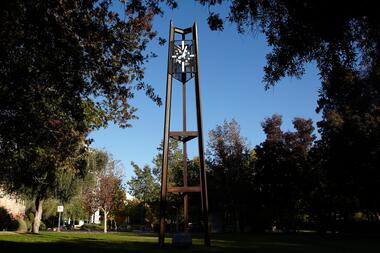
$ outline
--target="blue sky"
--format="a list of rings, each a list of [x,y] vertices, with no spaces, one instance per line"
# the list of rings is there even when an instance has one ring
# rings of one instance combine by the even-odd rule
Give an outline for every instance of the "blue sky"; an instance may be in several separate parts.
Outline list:
[[[161,37],[167,38],[171,18],[176,26],[182,28],[190,27],[196,20],[198,28],[201,93],[205,146],[208,140],[208,132],[218,124],[222,124],[225,119],[230,120],[234,118],[241,126],[241,133],[253,147],[263,141],[265,137],[260,125],[264,118],[276,113],[283,115],[283,130],[292,130],[292,121],[294,117],[310,118],[315,122],[319,121],[321,116],[315,113],[320,85],[318,71],[313,64],[306,65],[306,73],[300,80],[293,78],[284,78],[275,87],[265,91],[262,81],[265,56],[270,50],[266,43],[264,36],[258,33],[238,34],[235,25],[226,22],[224,32],[211,32],[207,24],[208,8],[191,1],[179,1],[179,8],[174,10],[166,9],[163,17],[157,17],[154,22],[154,27]],[[134,174],[130,164],[132,160],[140,165],[151,164],[153,158],[157,153],[157,149],[163,137],[164,107],[159,107],[142,93],[137,92],[135,98],[129,102],[138,109],[136,115],[140,118],[131,122],[133,128],[121,129],[111,124],[107,129],[102,129],[92,133],[90,137],[94,140],[92,147],[103,149],[112,154],[115,160],[119,160],[124,164],[126,180]],[[151,60],[146,66],[145,81],[151,84],[165,102],[167,58],[167,43],[162,47],[155,41],[150,43],[148,51],[152,51],[159,56]],[[173,86],[172,120],[171,131],[181,130],[182,122],[180,113],[181,107],[181,84],[174,81]],[[188,130],[196,130],[195,105],[193,80],[189,80],[188,85]],[[195,154],[197,142],[194,140],[188,143],[190,156]],[[228,9],[224,7],[217,8],[226,17]]]

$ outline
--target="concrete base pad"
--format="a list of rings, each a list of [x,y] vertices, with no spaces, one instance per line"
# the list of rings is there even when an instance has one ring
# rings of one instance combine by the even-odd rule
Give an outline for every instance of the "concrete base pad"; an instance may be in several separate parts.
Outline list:
[[[172,242],[172,246],[175,247],[188,248],[192,246],[192,237],[190,233],[182,232],[184,233],[177,233],[173,234]]]

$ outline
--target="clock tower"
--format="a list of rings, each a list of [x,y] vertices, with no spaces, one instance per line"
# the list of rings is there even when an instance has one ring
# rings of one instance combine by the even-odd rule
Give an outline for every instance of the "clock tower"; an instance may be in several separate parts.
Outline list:
[[[160,208],[160,223],[159,242],[160,246],[164,245],[166,221],[167,193],[180,194],[183,198],[184,233],[188,233],[189,216],[188,212],[189,206],[188,200],[189,194],[200,194],[201,198],[202,216],[204,235],[204,242],[205,246],[210,246],[210,239],[208,221],[208,206],[207,183],[205,167],[204,147],[201,104],[199,68],[197,27],[195,23],[192,27],[181,29],[175,26],[170,21],[168,60],[167,79],[164,126],[163,152]],[[169,138],[182,142],[183,148],[183,186],[174,186],[168,187],[169,148]],[[178,131],[171,131],[170,127],[171,115],[172,87],[173,79],[179,81],[182,88],[182,130]],[[187,142],[193,140],[198,142],[198,147],[200,167],[199,176],[199,185],[193,186],[188,186]],[[186,105],[186,90],[188,83],[192,78],[194,81],[196,116],[197,129],[189,131],[187,128]],[[172,238],[174,243],[175,237]]]

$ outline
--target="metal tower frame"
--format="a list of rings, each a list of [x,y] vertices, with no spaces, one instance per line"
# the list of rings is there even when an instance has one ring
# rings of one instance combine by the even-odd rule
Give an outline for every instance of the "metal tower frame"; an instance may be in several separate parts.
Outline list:
[[[162,173],[161,184],[160,213],[159,245],[163,247],[165,236],[165,214],[167,203],[167,193],[183,193],[184,199],[184,214],[185,230],[187,229],[188,223],[188,193],[200,192],[201,196],[202,212],[202,217],[204,229],[204,246],[210,246],[210,236],[208,222],[208,204],[207,183],[205,167],[204,146],[202,120],[200,87],[199,74],[198,41],[197,26],[195,22],[192,27],[181,29],[174,26],[172,21],[170,22],[167,78],[165,112],[163,151]],[[169,137],[177,140],[183,142],[183,187],[168,187],[169,144]],[[176,79],[182,83],[182,104],[183,126],[182,131],[170,131],[171,110],[172,96],[172,81],[174,77]],[[198,137],[198,146],[200,165],[200,184],[197,186],[188,186],[187,151],[187,141]],[[188,131],[186,121],[186,83],[192,78],[194,78],[196,110],[197,126],[197,131]],[[176,46],[175,34],[181,34],[181,41],[183,48],[185,43],[192,42],[189,44],[189,60],[185,64],[182,60],[182,65],[175,61],[174,50]],[[186,34],[192,34],[192,40],[186,40]],[[182,53],[181,58],[186,53]]]

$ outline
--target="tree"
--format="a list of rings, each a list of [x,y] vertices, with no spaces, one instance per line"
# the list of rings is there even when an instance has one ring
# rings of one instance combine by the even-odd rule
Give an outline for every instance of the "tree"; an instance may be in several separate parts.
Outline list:
[[[377,64],[366,71],[365,75],[340,67],[336,67],[331,75],[323,83],[317,110],[322,111],[323,119],[318,123],[321,139],[315,152],[319,152],[322,157],[318,165],[325,179],[324,190],[329,192],[329,210],[324,216],[339,215],[346,220],[350,219],[354,212],[360,211],[364,212],[370,217],[376,217],[380,209],[380,198],[373,194],[380,182],[379,180],[380,172],[378,167],[380,154],[380,108],[379,90],[380,73]]]
[[[173,139],[169,139],[169,151],[168,158],[169,162],[168,167],[168,173],[167,178],[168,182],[167,187],[178,186],[183,186],[183,152],[180,146],[180,142]],[[178,226],[177,220],[183,220],[181,214],[180,210],[183,204],[183,195],[174,193],[175,194],[168,194],[166,199],[167,203],[166,208],[167,206],[166,215],[168,217],[172,217],[172,224],[177,223]],[[153,165],[152,172],[155,177],[157,181],[161,183],[161,177],[163,156],[163,141],[157,149],[158,153],[153,159]],[[157,204],[156,211],[157,217],[159,217],[159,207]]]
[[[43,202],[49,197],[54,197],[66,201],[76,193],[77,189],[78,183],[86,173],[86,167],[84,161],[84,147],[74,147],[71,154],[72,158],[61,158],[63,154],[59,154],[59,145],[56,150],[47,150],[40,148],[29,153],[24,150],[19,150],[20,153],[14,154],[14,156],[20,156],[16,159],[18,164],[10,164],[7,156],[2,162],[4,172],[1,184],[2,188],[9,192],[17,192],[29,198],[34,199],[35,205],[35,212],[33,224],[33,232],[38,234],[43,208]],[[73,146],[72,143],[68,145]],[[11,181],[4,181],[7,179]]]
[[[168,169],[168,187],[174,185],[178,185],[182,184],[183,178],[182,174],[183,162],[183,153],[180,147],[179,142],[173,139],[169,139],[169,151],[168,158],[169,162]],[[153,159],[153,165],[152,172],[156,179],[160,182],[161,180],[162,161],[163,147],[162,142],[157,149],[158,153]]]
[[[322,84],[317,111],[323,113],[323,119],[318,124],[322,138],[313,152],[317,172],[323,179],[319,189],[323,192],[315,195],[329,196],[329,204],[320,198],[319,205],[331,210],[326,213],[338,213],[348,218],[354,210],[363,209],[379,210],[378,198],[367,198],[378,183],[378,168],[380,154],[378,145],[380,141],[378,133],[379,129],[379,91],[378,87],[380,66],[380,19],[375,11],[376,3],[370,0],[331,3],[327,1],[284,1],[235,0],[231,2],[228,21],[236,24],[239,32],[250,30],[258,30],[266,36],[268,45],[272,48],[267,57],[264,80],[267,89],[285,76],[301,77],[304,72],[306,63],[315,62],[320,72]],[[209,26],[215,30],[223,30],[223,21],[217,13],[213,13],[211,7],[224,1],[202,0],[199,3],[210,6]]]
[[[95,211],[99,208],[103,212],[104,228],[104,233],[107,233],[107,223],[108,215],[112,212],[120,208],[121,205],[125,205],[126,204],[121,202],[126,198],[120,197],[120,193],[124,192],[124,188],[122,184],[122,178],[120,172],[120,164],[108,156],[108,160],[104,167],[100,169],[98,173],[96,173],[96,183],[91,187],[86,186],[84,190],[85,202],[90,210]]]
[[[295,229],[297,220],[301,216],[308,213],[308,199],[313,189],[313,178],[310,178],[312,168],[309,157],[309,152],[315,138],[313,134],[314,128],[311,120],[307,120],[300,118],[296,118],[292,121],[296,132],[285,132],[281,131],[282,119],[280,115],[274,114],[271,118],[266,118],[262,124],[263,129],[266,135],[266,140],[255,148],[257,158],[256,162],[255,187],[260,198],[257,199],[264,210],[265,214],[264,226],[274,226],[289,229]]]
[[[273,85],[280,79],[286,75],[300,77],[305,71],[304,67],[305,63],[316,61],[322,77],[330,73],[335,65],[340,65],[350,69],[360,70],[378,58],[380,51],[378,46],[380,38],[379,34],[380,28],[379,16],[373,11],[376,7],[376,3],[370,0],[360,1],[353,1],[342,3],[332,3],[328,1],[290,1],[232,0],[230,7],[230,12],[227,18],[229,22],[236,24],[239,32],[243,33],[247,30],[258,30],[266,36],[268,45],[273,49],[267,56],[267,64],[264,69],[265,73],[264,79],[267,88]],[[209,24],[212,30],[223,30],[223,22],[218,13],[212,12],[212,6],[222,4],[222,0],[199,0],[201,4],[208,5],[210,9]]]
[[[207,151],[210,183],[209,183],[211,203],[215,205],[214,210],[223,210],[224,221],[233,225],[236,230],[244,232],[244,225],[247,221],[249,211],[247,205],[251,200],[247,199],[247,195],[250,191],[253,174],[253,168],[249,148],[246,139],[240,135],[240,127],[236,121],[232,120],[231,122],[226,121],[221,125],[217,125],[214,129],[209,132],[209,139]]]
[[[74,225],[76,220],[87,220],[88,216],[86,211],[84,202],[81,193],[78,193],[77,195],[71,198],[68,202],[64,203],[64,208],[63,217],[64,217],[71,220],[73,225]]]
[[[160,183],[158,180],[158,178],[153,175],[152,170],[147,164],[142,169],[136,164],[133,161],[132,164],[135,176],[131,176],[133,177],[127,183],[129,187],[129,193],[138,200],[140,201],[140,207],[143,211],[140,213],[141,217],[145,217],[141,221],[145,220],[152,224],[158,220],[157,215],[151,215],[150,219],[147,216],[148,213],[158,214],[159,201],[160,191]]]
[[[132,199],[127,200],[126,210],[127,212],[129,223],[130,224],[143,224],[144,222],[145,217],[142,217],[143,212],[141,211],[143,207],[143,205],[139,199],[134,198]]]
[[[119,197],[116,198],[122,201],[117,201],[118,203],[115,208],[111,213],[112,219],[114,223],[114,230],[118,230],[118,227],[127,221],[128,214],[127,205],[127,200],[125,191],[119,191]]]
[[[162,142],[158,149],[158,154],[153,159],[153,166],[151,169],[147,164],[141,169],[136,163],[132,162],[135,174],[128,183],[130,194],[140,201],[140,206],[146,214],[150,213],[151,218],[144,217],[152,223],[158,221],[159,217],[160,186],[161,182],[162,158]],[[169,161],[168,186],[178,186],[183,184],[183,155],[181,150],[177,141],[171,139],[169,145]],[[177,215],[177,209],[179,209],[181,205],[182,196],[178,194],[169,194],[167,201],[169,202],[167,211],[168,217]],[[176,210],[175,210],[171,207],[176,207]]]
[[[52,209],[55,215],[56,213],[56,206],[59,204],[63,204],[65,208],[64,207],[63,217],[70,218],[74,223],[76,219],[87,219],[89,214],[92,215],[93,211],[88,209],[88,205],[86,207],[85,196],[86,189],[95,187],[97,180],[97,174],[99,174],[101,170],[105,168],[108,160],[109,155],[105,152],[101,150],[94,149],[90,149],[87,153],[85,158],[86,170],[84,177],[74,180],[72,178],[68,178],[60,184],[67,184],[65,189],[70,189],[71,193],[70,198],[53,200],[55,204]],[[124,197],[121,193],[117,193],[116,199],[125,200],[125,195]],[[66,178],[61,175],[60,178]],[[44,211],[45,214],[45,208]]]
[[[160,187],[159,182],[155,179],[151,169],[147,164],[141,169],[138,165],[133,162],[130,163],[133,167],[135,176],[132,176],[131,180],[128,181],[129,193],[136,198],[146,203],[157,202],[159,199],[159,195]]]
[[[48,198],[54,196],[59,184],[59,176],[68,174],[72,178],[84,177],[86,166],[79,162],[86,151],[87,134],[93,129],[104,126],[111,120],[123,127],[129,127],[129,120],[135,118],[135,108],[128,103],[133,96],[134,89],[145,90],[146,94],[160,105],[160,99],[154,93],[153,88],[142,81],[144,74],[143,64],[148,59],[144,52],[147,44],[155,35],[151,25],[153,17],[160,12],[157,3],[132,1],[125,5],[125,13],[121,16],[111,9],[112,0],[64,1],[25,1],[18,0],[2,2],[0,8],[0,57],[0,169],[1,173],[0,184],[8,193],[15,192],[27,195],[35,200],[36,212],[33,231],[38,233],[43,201]]]
[[[140,204],[138,205],[134,205],[134,208],[130,207],[134,210],[139,206],[140,210],[144,210],[139,219],[134,218],[133,220],[147,221],[152,224],[158,221],[159,215],[159,204],[160,198],[159,194],[160,190],[162,163],[162,143],[158,148],[158,153],[153,159],[153,167],[146,165],[142,168],[133,162],[132,163],[135,175],[128,181],[129,193],[137,200],[130,203],[136,204],[136,201]],[[169,143],[169,167],[168,180],[169,186],[179,186],[183,185],[183,154],[181,149],[180,149],[178,141],[171,139]],[[181,213],[183,196],[180,194],[169,194],[167,199],[168,203],[166,212],[168,217],[174,217],[173,220],[182,220],[182,216],[178,214]],[[188,185],[199,185],[199,157],[195,157],[191,160],[188,159]],[[198,194],[189,195],[189,200],[192,204],[190,207],[192,222],[195,223],[199,220],[198,218],[201,214],[200,200]]]

